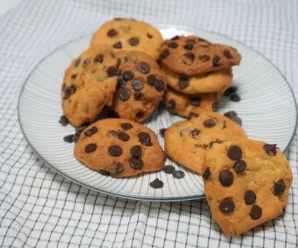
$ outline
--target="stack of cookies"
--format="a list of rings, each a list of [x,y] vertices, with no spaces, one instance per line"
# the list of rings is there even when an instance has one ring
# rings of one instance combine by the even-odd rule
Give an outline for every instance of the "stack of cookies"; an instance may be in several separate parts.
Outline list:
[[[231,67],[235,65],[239,65],[241,58],[240,54],[233,48],[228,46],[217,44],[213,44],[206,40],[196,36],[176,36],[169,40],[165,40],[161,46],[159,60],[163,71],[168,75],[168,88],[164,97],[165,106],[171,112],[183,117],[196,116],[202,112],[209,111],[213,111],[215,103],[219,100],[232,81],[232,72]]]

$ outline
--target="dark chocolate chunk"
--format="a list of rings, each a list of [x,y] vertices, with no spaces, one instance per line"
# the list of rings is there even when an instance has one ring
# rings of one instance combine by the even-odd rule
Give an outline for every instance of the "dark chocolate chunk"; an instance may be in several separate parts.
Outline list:
[[[94,59],[94,63],[102,63],[104,58],[105,57],[101,54],[97,55]]]
[[[202,175],[205,180],[208,180],[211,174],[210,169],[211,168],[207,168],[204,172],[203,175]]]
[[[108,75],[108,77],[118,76],[120,75],[120,71],[114,66],[109,66],[111,67],[108,67],[106,71]]]
[[[163,171],[167,174],[173,174],[175,171],[175,167],[171,165],[165,165],[163,169]]]
[[[165,128],[163,128],[159,130],[160,135],[161,135],[163,138],[167,129]]]
[[[192,61],[194,60],[194,54],[190,52],[185,53],[183,54],[184,56]]]
[[[242,99],[240,97],[236,92],[234,95],[233,93],[230,97],[230,100],[234,102],[238,102]]]
[[[168,42],[168,47],[171,48],[177,48],[178,47],[178,43],[174,42],[170,42],[169,44]]]
[[[179,179],[184,178],[185,174],[183,171],[179,170],[175,170],[172,174],[174,178],[175,178]]]
[[[119,91],[119,97],[122,101],[126,101],[128,100],[130,96],[130,92],[126,89],[124,88],[120,88]]]
[[[170,54],[170,50],[168,49],[164,49],[160,54],[160,55],[159,59],[162,60],[169,56]]]
[[[117,163],[114,163],[114,167],[112,173],[113,174],[120,174],[123,170],[123,164],[119,162],[115,162]]]
[[[180,76],[178,81],[178,85],[179,89],[183,89],[187,87],[188,87],[189,83],[189,79],[185,76]]]
[[[162,188],[164,184],[164,183],[157,178],[155,180],[150,183],[150,186],[155,189]]]
[[[160,92],[164,91],[165,89],[165,85],[164,81],[158,79],[158,80],[155,81],[155,89]]]
[[[227,151],[227,156],[232,160],[237,160],[241,159],[242,155],[242,151],[240,147],[236,145],[233,145],[229,147]]]
[[[109,147],[108,150],[109,154],[112,156],[121,156],[122,154],[122,149],[121,147],[116,145],[113,145]]]
[[[117,88],[124,88],[125,87],[127,83],[122,77],[118,77],[117,84]]]
[[[219,180],[222,185],[226,187],[228,187],[232,185],[233,183],[233,173],[228,170],[224,170],[219,173]]]
[[[285,183],[283,179],[281,179],[275,183],[274,186],[274,195],[280,195],[284,193],[286,189],[286,187]]]
[[[87,68],[91,63],[90,59],[87,59],[83,61],[83,66],[82,64],[83,68]]]
[[[72,86],[67,87],[64,92],[64,98],[62,99],[66,100],[67,99],[76,92],[76,87],[74,85],[70,85]]]
[[[148,64],[145,62],[140,62],[138,66],[139,73],[140,71],[142,74],[146,74],[150,72],[150,68],[149,64]]]
[[[233,57],[231,53],[228,49],[225,49],[223,52],[224,57],[226,57],[228,59],[233,59]]]
[[[137,170],[137,169],[141,169],[143,166],[144,165],[142,160],[139,158],[135,158],[133,157],[129,159],[130,165],[130,167]]]
[[[93,127],[85,131],[84,134],[85,136],[90,137],[98,131],[97,127],[95,126],[93,126]]]
[[[237,87],[235,86],[231,86],[224,92],[224,96],[231,96],[229,95],[233,94],[237,92]]]
[[[144,117],[144,113],[140,111],[141,112],[136,113],[136,118],[139,119],[143,118]]]
[[[134,99],[137,100],[142,100],[143,99],[143,95],[140,91],[136,91],[134,94]]]
[[[256,196],[255,192],[251,190],[247,190],[245,193],[244,198],[246,205],[252,205],[256,200]]]
[[[220,66],[220,60],[221,58],[219,56],[215,55],[212,60],[212,63],[214,67],[216,67]]]
[[[139,80],[133,80],[132,83],[132,87],[135,91],[139,91],[143,89],[143,82]]]
[[[133,128],[133,125],[129,123],[123,123],[122,122],[121,127],[123,130],[128,130]]]
[[[180,38],[177,34],[176,36],[172,37],[171,40],[176,40]]]
[[[262,210],[258,205],[254,205],[251,209],[250,215],[253,220],[255,220],[259,219],[262,215]]]
[[[123,132],[119,132],[121,133],[118,133],[118,139],[125,142],[129,140],[130,138],[131,137],[127,134]]]
[[[237,113],[234,111],[229,111],[225,113],[224,112],[224,116],[225,116],[230,119],[231,119],[236,116],[237,116]]]
[[[142,151],[142,150],[141,146],[137,145],[133,146],[130,150],[130,152],[131,156],[136,158],[141,157]]]
[[[113,48],[120,49],[122,48],[122,43],[119,41],[117,41],[117,42],[113,44]]]
[[[191,112],[190,113],[188,117],[186,118],[189,119],[189,120],[194,118],[199,117],[199,114],[198,114]]]
[[[107,136],[109,137],[113,136],[111,137],[117,137],[118,136],[118,132],[114,130],[111,130],[107,132]]]
[[[152,146],[151,138],[149,133],[145,132],[140,132],[138,135],[138,136],[140,143],[146,146]]]
[[[86,145],[84,150],[85,150],[86,153],[90,153],[95,151],[97,147],[98,146],[94,143],[89,143],[91,144]]]
[[[233,168],[236,173],[242,173],[246,168],[246,162],[244,160],[240,160],[238,161],[234,164]]]
[[[116,35],[117,35],[117,31],[114,29],[110,29],[109,31],[108,29],[107,36],[112,37]]]
[[[201,131],[197,129],[193,129],[191,132],[193,138],[196,138],[201,132]]]
[[[64,115],[63,114],[60,118],[59,123],[63,126],[67,126],[69,122],[66,116]]]
[[[128,81],[134,78],[134,73],[132,71],[128,70],[127,70],[123,72],[122,75],[123,79],[126,81]]]
[[[172,110],[173,109],[175,109],[176,105],[176,101],[174,99],[170,99],[168,102],[168,108]]]
[[[154,37],[149,33],[147,33],[147,37],[151,39],[152,38]]]
[[[206,119],[203,123],[204,127],[209,128],[211,128],[215,126],[216,124],[216,122],[212,119]]]
[[[63,138],[64,141],[68,143],[70,143],[74,142],[74,135],[72,134],[70,135],[68,135]]]
[[[147,83],[151,86],[155,86],[155,83],[157,79],[155,76],[156,75],[150,75],[148,76],[147,77]]]
[[[210,56],[206,55],[199,55],[198,58],[200,60],[204,62],[205,62],[209,60],[210,60]]]
[[[220,203],[220,206],[219,207],[221,212],[226,213],[232,213],[234,211],[235,207],[235,205],[232,199],[226,198],[227,199],[223,199]]]
[[[275,156],[277,153],[277,149],[276,144],[264,144],[264,146],[263,146],[266,153],[271,156]]]
[[[193,48],[193,43],[191,42],[187,42],[184,46],[185,49],[188,50],[192,50]]]
[[[133,37],[129,39],[129,43],[131,46],[135,46],[139,44],[139,39],[135,37]]]
[[[105,170],[100,170],[97,172],[104,176],[110,176],[110,172],[109,172]]]
[[[201,98],[198,96],[193,96],[195,97],[191,97],[190,100],[190,104],[197,107],[200,106],[201,102]]]

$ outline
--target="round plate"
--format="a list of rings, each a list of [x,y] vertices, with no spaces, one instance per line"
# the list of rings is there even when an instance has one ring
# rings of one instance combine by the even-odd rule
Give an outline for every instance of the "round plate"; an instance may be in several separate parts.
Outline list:
[[[71,62],[75,58],[88,47],[91,36],[87,36],[71,42],[59,48],[42,60],[26,80],[20,95],[18,109],[20,125],[26,139],[38,156],[56,171],[79,184],[106,194],[132,199],[158,201],[177,201],[198,199],[204,197],[203,183],[200,176],[168,160],[165,164],[171,164],[185,172],[185,178],[176,180],[173,176],[162,172],[143,174],[135,178],[117,179],[105,176],[89,169],[77,161],[73,155],[74,144],[65,143],[62,137],[75,132],[72,126],[62,127],[58,121],[62,114],[60,92],[64,72]],[[229,38],[200,29],[172,26],[159,26],[165,39],[170,38],[178,34],[195,34],[213,42],[226,44],[237,48],[243,58],[240,66],[233,68],[234,77],[233,85],[237,86],[242,100],[238,102],[234,102],[224,99],[219,103],[217,111],[223,113],[230,110],[235,110],[243,121],[243,127],[251,139],[263,140],[269,143],[276,143],[283,151],[288,147],[295,131],[297,114],[295,99],[291,89],[282,74],[267,60],[261,55],[244,45]],[[144,124],[158,133],[159,129],[168,127],[182,118],[171,115],[165,110],[154,114],[153,118]],[[164,187],[160,189],[154,189],[148,185],[157,177],[164,182]],[[162,137],[158,134],[160,143],[164,143]]]

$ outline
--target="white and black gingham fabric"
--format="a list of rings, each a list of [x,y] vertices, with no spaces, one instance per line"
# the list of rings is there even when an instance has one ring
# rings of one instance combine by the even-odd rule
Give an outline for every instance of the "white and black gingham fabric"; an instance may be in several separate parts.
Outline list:
[[[217,225],[211,220],[208,206],[206,200],[176,203],[157,203],[130,201],[106,196],[76,185],[52,171],[36,157],[24,139],[19,127],[16,106],[21,87],[26,77],[42,58],[59,46],[71,40],[92,32],[105,20],[115,17],[130,17],[144,20],[153,24],[175,24],[199,27],[227,35],[248,45],[265,55],[283,72],[298,96],[298,0],[181,0],[140,0],[136,1],[106,0],[26,0],[0,19],[0,243],[0,247],[161,247],[278,247],[298,247],[298,174],[297,163],[298,155],[296,135],[290,149],[289,157],[294,176],[293,184],[289,197],[289,204],[284,216],[257,228],[239,237],[229,238],[224,236]]]

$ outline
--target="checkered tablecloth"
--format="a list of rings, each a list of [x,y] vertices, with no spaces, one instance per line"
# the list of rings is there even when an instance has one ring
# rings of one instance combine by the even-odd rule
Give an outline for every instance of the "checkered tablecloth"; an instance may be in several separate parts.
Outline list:
[[[229,238],[225,237],[216,224],[211,220],[208,206],[205,200],[175,203],[160,203],[140,202],[109,197],[84,188],[75,184],[52,171],[36,157],[24,139],[19,127],[16,108],[18,96],[24,80],[40,60],[57,47],[71,40],[92,32],[105,20],[115,17],[130,17],[144,20],[153,24],[175,24],[199,27],[227,35],[248,45],[260,52],[282,71],[298,96],[298,0],[292,0],[173,0],[140,0],[136,1],[106,0],[26,0],[0,19],[0,243],[0,247],[159,247],[269,247],[298,247],[298,203],[297,134],[291,146],[289,156],[294,176],[293,184],[289,197],[289,204],[284,216],[255,229],[239,237]]]

